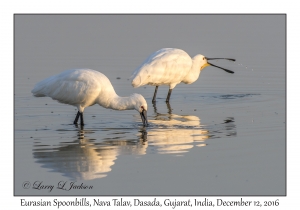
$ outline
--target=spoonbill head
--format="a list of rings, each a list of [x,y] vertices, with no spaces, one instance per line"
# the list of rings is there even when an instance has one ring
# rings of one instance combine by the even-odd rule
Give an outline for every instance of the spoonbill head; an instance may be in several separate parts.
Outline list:
[[[172,91],[177,84],[181,83],[190,84],[196,81],[199,77],[202,70],[208,66],[212,66],[223,70],[229,73],[234,73],[233,71],[220,67],[207,61],[210,60],[224,59],[226,60],[235,61],[235,59],[227,58],[208,58],[203,55],[199,54],[192,58],[184,51],[180,49],[170,48],[164,48],[159,50],[148,57],[133,73],[131,77],[132,79],[132,86],[136,88],[145,85],[149,85],[156,86],[152,102],[156,102],[156,95],[158,86],[163,85],[169,85],[169,90],[166,102],[169,102],[170,96]]]
[[[117,95],[109,79],[103,74],[97,71],[89,69],[77,69],[73,70],[68,70],[56,75],[47,78],[36,84],[32,91],[33,95],[37,97],[50,97],[54,100],[56,100],[61,103],[72,105],[77,107],[78,111],[73,124],[77,124],[79,117],[81,125],[84,125],[83,116],[83,112],[86,107],[98,104],[105,108],[117,110],[137,110],[140,114],[144,126],[148,125],[147,116],[147,103],[143,96],[139,94],[133,94],[128,97],[121,97]]]
[[[145,99],[142,95],[135,93],[130,96],[130,97],[132,101],[132,102],[134,105],[134,109],[140,113],[141,118],[144,125],[146,125],[148,124],[147,115],[147,110],[148,108],[147,103]]]

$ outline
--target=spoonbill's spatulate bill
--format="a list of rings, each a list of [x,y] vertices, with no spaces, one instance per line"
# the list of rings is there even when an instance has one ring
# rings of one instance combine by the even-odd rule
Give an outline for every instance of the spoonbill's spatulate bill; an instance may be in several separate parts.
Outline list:
[[[72,105],[77,107],[78,111],[77,115],[74,121],[76,125],[80,116],[80,124],[84,126],[83,116],[83,112],[86,107],[98,104],[102,107],[117,110],[137,110],[140,114],[144,126],[148,125],[147,118],[147,103],[143,96],[139,94],[133,94],[128,97],[121,97],[117,95],[109,79],[103,74],[97,71],[89,69],[77,69],[73,70],[68,70],[56,75],[50,77],[36,84],[32,92],[35,97],[49,97],[61,103]]]
[[[201,71],[208,66],[212,66],[223,70],[229,73],[234,73],[233,71],[217,66],[208,62],[208,60],[224,59],[232,61],[235,61],[235,59],[227,58],[208,58],[202,55],[198,54],[192,58],[184,51],[180,49],[170,48],[164,48],[154,53],[147,58],[142,65],[135,70],[132,75],[132,87],[139,87],[145,85],[149,85],[156,86],[152,102],[156,102],[156,95],[158,86],[163,85],[169,85],[169,90],[166,102],[169,102],[172,90],[178,84],[182,82],[186,84],[190,84],[196,81],[200,75]]]

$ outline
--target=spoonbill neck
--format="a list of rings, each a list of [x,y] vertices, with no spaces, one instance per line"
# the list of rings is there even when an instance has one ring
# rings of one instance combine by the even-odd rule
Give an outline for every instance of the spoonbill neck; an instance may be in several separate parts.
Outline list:
[[[109,100],[109,102],[107,108],[113,109],[116,110],[131,110],[135,109],[135,101],[130,96],[128,97],[121,97],[116,94]]]
[[[198,60],[198,57],[200,56],[195,56],[192,60],[192,64],[190,70],[183,80],[182,82],[184,82],[186,84],[190,84],[196,81],[199,77],[202,69],[201,68],[202,64],[199,58]]]

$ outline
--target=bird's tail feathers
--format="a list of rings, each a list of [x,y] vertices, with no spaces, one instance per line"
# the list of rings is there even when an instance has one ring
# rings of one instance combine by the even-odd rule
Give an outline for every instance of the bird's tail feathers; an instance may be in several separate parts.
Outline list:
[[[48,78],[36,84],[32,91],[31,91],[34,96],[37,97],[44,97],[48,95],[49,89],[48,85],[56,81],[53,79],[56,77],[51,77],[49,78]]]
[[[141,86],[141,79],[140,75],[136,75],[132,80],[132,86],[135,88]]]
[[[43,92],[43,88],[38,87],[40,86],[35,86],[33,90],[30,92],[34,95],[32,96],[39,97],[45,97],[46,96]]]
[[[132,85],[134,87],[139,87],[145,85],[149,82],[150,75],[148,74],[150,66],[148,65],[142,65],[141,67],[136,69],[134,73],[133,73],[131,77]]]

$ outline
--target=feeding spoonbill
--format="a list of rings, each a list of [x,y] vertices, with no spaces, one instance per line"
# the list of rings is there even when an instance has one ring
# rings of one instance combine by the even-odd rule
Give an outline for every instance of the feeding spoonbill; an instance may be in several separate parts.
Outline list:
[[[144,126],[148,125],[147,118],[147,103],[143,96],[139,94],[133,94],[128,97],[121,97],[117,95],[109,79],[103,74],[97,71],[89,69],[77,69],[73,70],[68,70],[56,75],[50,77],[36,84],[32,92],[35,97],[50,97],[58,102],[71,105],[76,106],[78,110],[77,115],[73,124],[77,124],[79,116],[81,125],[84,125],[83,116],[83,112],[86,107],[98,104],[102,107],[117,110],[137,110],[140,114]]]
[[[221,69],[229,73],[234,73],[233,71],[217,66],[208,62],[208,60],[224,59],[232,61],[235,61],[235,59],[225,58],[208,58],[200,54],[197,55],[192,58],[184,51],[180,49],[170,48],[164,48],[159,50],[148,57],[141,66],[136,69],[131,76],[132,80],[132,87],[139,87],[145,85],[149,85],[156,86],[152,102],[156,102],[156,95],[158,86],[163,85],[169,85],[169,91],[167,97],[166,102],[169,102],[170,96],[172,91],[176,85],[182,82],[186,84],[190,84],[196,81],[200,75],[201,71],[208,66],[213,66]]]

